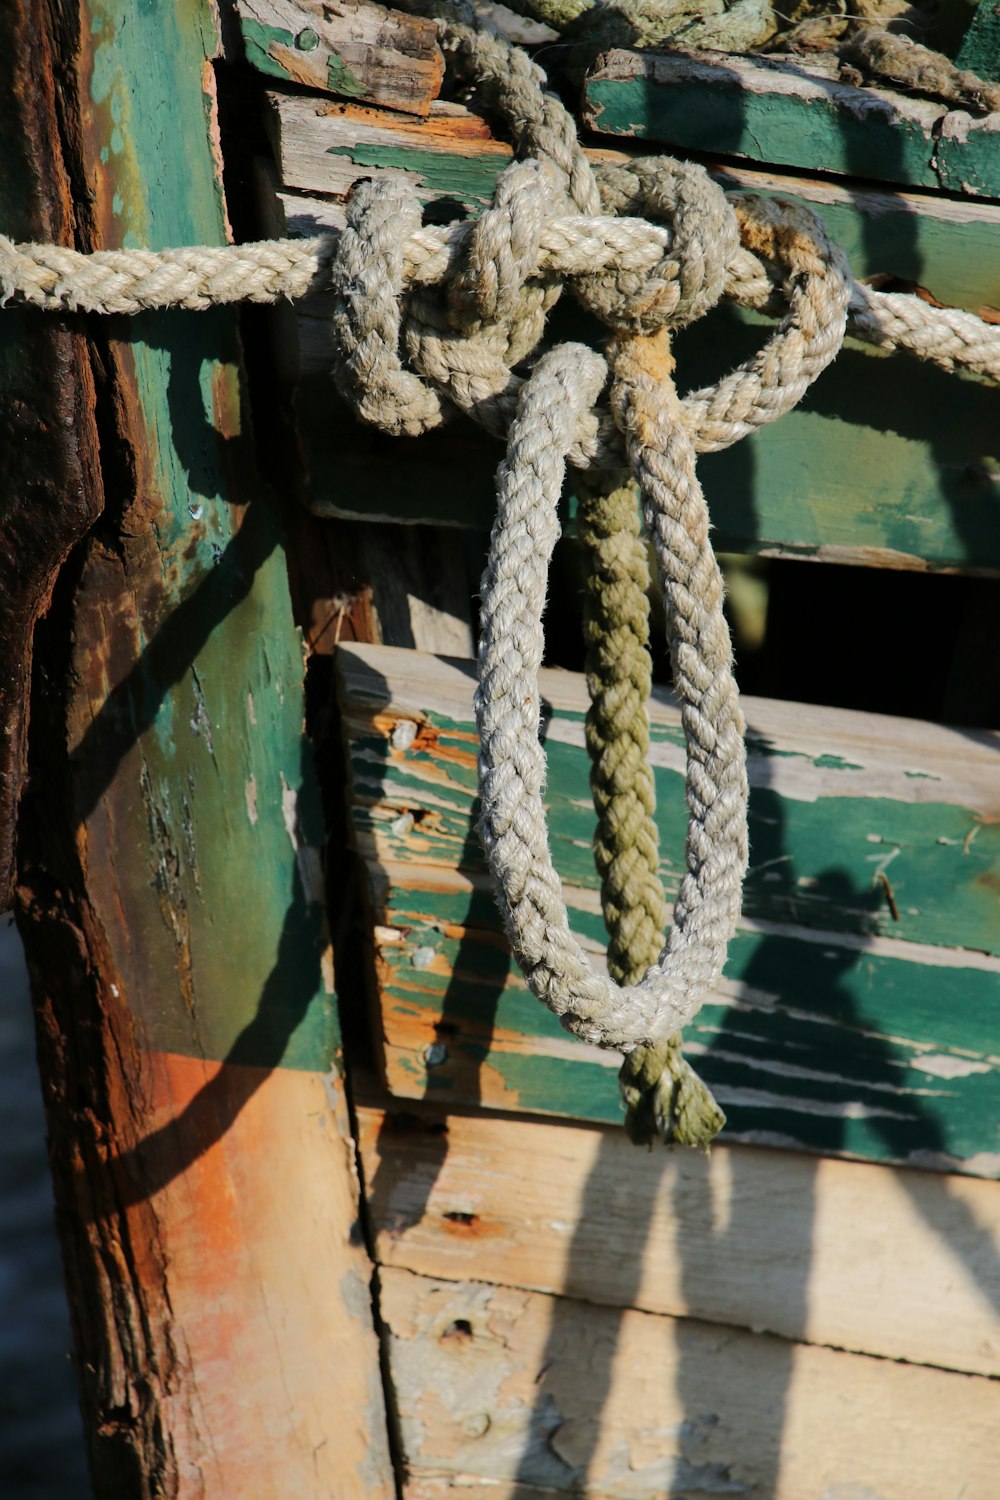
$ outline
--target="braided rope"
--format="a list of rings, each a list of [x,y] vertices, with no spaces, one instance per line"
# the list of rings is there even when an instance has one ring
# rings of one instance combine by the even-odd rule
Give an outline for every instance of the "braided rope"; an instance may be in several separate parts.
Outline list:
[[[0,234],[0,307],[12,301],[49,311],[130,314],[165,308],[203,309],[213,305],[247,301],[266,304],[326,290],[341,236],[337,232],[315,237],[220,246],[186,247],[156,251],[133,249],[85,253],[57,245],[14,241]],[[935,306],[909,293],[885,293],[854,282],[849,307],[849,333],[886,350],[904,350],[951,370],[962,370],[1000,381],[1000,327],[963,310]],[[561,279],[620,265],[637,273],[649,272],[663,257],[674,239],[669,229],[640,220],[565,215],[547,219],[540,237],[536,262],[525,269],[528,276],[549,273]],[[475,224],[415,228],[401,244],[406,287],[433,287],[450,279],[463,261]],[[728,268],[724,297],[747,308],[773,311],[775,286],[764,265],[744,247]]]
[[[658,959],[666,906],[659,870],[654,781],[650,764],[648,703],[652,679],[649,645],[649,573],[646,546],[641,536],[634,482],[618,479],[604,485],[579,477],[577,531],[587,565],[584,617],[587,680],[591,703],[586,720],[586,741],[591,760],[591,787],[598,823],[594,845],[595,861],[602,883],[602,911],[609,936],[608,970],[618,983],[635,984]],[[653,1047],[636,1047],[623,1061],[620,1076],[627,1133],[636,1144],[651,1144],[653,1140],[707,1148],[726,1122],[710,1091],[682,1054],[680,1033]]]

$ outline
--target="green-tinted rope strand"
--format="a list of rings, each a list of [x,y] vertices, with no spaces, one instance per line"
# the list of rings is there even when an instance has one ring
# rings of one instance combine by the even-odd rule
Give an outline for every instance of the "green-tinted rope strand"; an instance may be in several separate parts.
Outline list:
[[[586,741],[591,760],[591,787],[598,823],[594,846],[605,923],[609,937],[608,963],[610,975],[621,984],[635,984],[659,957],[667,908],[659,872],[654,780],[649,762],[648,701],[651,689],[649,642],[649,570],[634,484],[624,479],[593,483],[578,474],[578,532],[587,562],[584,620],[587,681],[591,704],[586,721]],[[679,1035],[657,1048],[637,1048],[625,1058],[620,1075],[628,1135],[636,1143],[649,1144],[655,1139],[707,1148],[726,1121],[711,1093],[683,1056]]]

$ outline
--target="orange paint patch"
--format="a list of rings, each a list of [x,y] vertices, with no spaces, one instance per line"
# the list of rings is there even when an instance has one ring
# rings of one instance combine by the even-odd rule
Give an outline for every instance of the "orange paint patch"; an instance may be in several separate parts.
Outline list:
[[[285,1500],[288,1495],[344,1494],[387,1500],[392,1491],[382,1423],[376,1342],[371,1322],[368,1257],[356,1237],[358,1204],[352,1144],[346,1136],[341,1084],[319,1074],[208,1063],[170,1053],[149,1056],[151,1126],[165,1168],[150,1200],[160,1226],[178,1367],[176,1400],[190,1415],[175,1428],[189,1447],[178,1455],[184,1493],[233,1495],[245,1500]]]

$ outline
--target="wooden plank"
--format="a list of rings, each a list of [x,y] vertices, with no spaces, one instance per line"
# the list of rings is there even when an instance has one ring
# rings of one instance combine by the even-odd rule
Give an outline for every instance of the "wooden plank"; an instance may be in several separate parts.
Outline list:
[[[909,734],[903,721],[751,701],[752,865],[743,920],[721,985],[688,1031],[689,1050],[730,1116],[730,1130],[740,1138],[997,1174],[1000,1083],[992,1017],[1000,1000],[1000,957],[930,943],[935,932],[949,945],[968,916],[961,895],[950,918],[942,905],[966,887],[967,862],[985,856],[993,870],[997,824],[967,820],[956,844],[940,843],[940,818],[964,776],[974,804],[993,793],[995,742],[925,725]],[[399,1095],[613,1121],[621,1117],[612,1075],[617,1057],[573,1042],[523,987],[504,944],[474,829],[475,734],[471,716],[471,669],[386,650],[352,646],[339,653],[356,839],[369,868],[377,991],[387,1082]],[[590,863],[591,818],[580,726],[583,685],[569,673],[543,673],[551,840],[573,927],[598,963],[605,944],[596,881]],[[683,841],[680,746],[665,735],[672,711],[661,697],[654,704],[652,728],[666,877],[674,885]],[[910,903],[921,858],[946,860],[927,906]],[[995,890],[982,907],[979,933],[986,946],[996,941]],[[853,800],[839,777],[866,777],[867,794]],[[907,828],[878,843],[893,816],[894,797]],[[900,923],[888,908],[883,873],[889,882]],[[810,821],[825,804],[823,826]]]
[[[749,58],[727,54],[644,53],[614,50],[601,57],[584,82],[583,122],[598,133],[646,138],[686,150],[749,158],[774,164],[991,198],[1000,197],[1000,122],[995,115],[974,116],[938,103],[875,87],[853,88],[839,81],[836,59]]]
[[[898,718],[747,698],[751,855],[743,906],[747,917],[887,937],[900,941],[1000,953],[1000,732],[959,730]],[[476,788],[476,733],[472,712],[473,668],[436,659],[359,646],[345,649],[339,664],[353,762],[354,827],[362,852],[384,864],[484,871],[478,847],[466,848]],[[542,674],[548,773],[547,800],[554,857],[566,883],[584,890],[596,887],[590,851],[594,815],[589,804],[583,722],[589,702],[583,675],[548,670]],[[679,882],[686,820],[683,787],[685,756],[679,713],[663,690],[655,693],[650,724],[661,833],[661,874],[671,895]],[[397,821],[407,810],[424,814],[401,828]]]
[[[497,1497],[514,1497],[525,1484],[546,1491],[633,1500],[700,1495],[767,1496],[769,1500],[828,1500],[877,1495],[880,1500],[940,1500],[943,1495],[992,1500],[996,1489],[995,1426],[1000,1417],[1000,1382],[843,1353],[707,1324],[603,1307],[475,1282],[447,1283],[390,1270],[383,1272],[383,1311],[389,1334],[389,1360],[409,1481],[450,1479],[458,1495],[466,1484],[494,1483]]]
[[[473,1279],[578,1298],[591,1303],[709,1320],[810,1343],[985,1375],[1000,1374],[1000,1183],[720,1144],[709,1155],[688,1151],[637,1152],[621,1131],[517,1118],[383,1108],[373,1103],[358,1112],[359,1140],[379,1263],[446,1280]]]
[[[885,566],[995,572],[1000,570],[1000,542],[991,516],[997,451],[993,388],[899,358],[886,365],[883,356],[852,343],[821,378],[800,408],[727,452],[703,457],[701,467],[719,548]],[[464,422],[423,438],[389,442],[356,426],[331,398],[328,310],[320,298],[301,307],[297,356],[285,376],[297,380],[294,401],[309,477],[310,504],[320,514],[437,521],[489,530],[499,446]],[[437,104],[426,122],[394,122],[374,111],[273,95],[272,121],[283,192],[272,232],[312,233],[341,225],[342,199],[356,179],[374,171],[408,175],[433,212],[451,216],[478,212],[488,200],[509,151],[474,117]],[[847,250],[858,276],[889,275],[924,285],[938,300],[978,310],[1000,304],[1000,207],[871,192],[730,168],[717,174],[729,189],[789,194],[814,206]],[[765,336],[763,323],[725,307],[678,338],[683,382],[691,386],[716,378],[720,369],[749,354]],[[596,160],[621,160],[621,152],[594,152]],[[576,503],[567,495],[567,524],[571,525]]]
[[[730,946],[727,973],[685,1033],[685,1050],[728,1114],[726,1138],[995,1177],[1000,1174],[1000,1079],[992,1018],[996,1013],[1000,967],[995,959],[879,939],[862,939],[779,924],[744,922]],[[614,1077],[619,1057],[568,1038],[557,1022],[526,990],[507,952],[488,888],[461,878],[412,866],[369,871],[374,934],[374,988],[385,1080],[395,1096],[618,1123],[622,1110]],[[599,969],[604,941],[596,893],[564,889],[572,927]]]
[[[444,73],[443,56],[437,42],[437,28],[431,20],[354,0],[339,0],[336,8],[320,0],[238,0],[237,11],[247,61],[262,73],[318,91],[425,117],[440,88]]]
[[[31,720],[32,774],[19,828],[18,915],[31,970],[56,1188],[96,1497],[106,1500],[343,1495],[382,1498],[393,1494],[364,1247],[351,1237],[358,1195],[343,1097],[318,851],[323,836],[311,757],[303,742],[303,649],[292,619],[277,507],[256,476],[233,310],[87,321],[101,398],[96,411],[107,509],[57,586],[40,647]],[[72,153],[83,247],[225,242],[226,230],[215,102],[216,15],[207,2],[152,7],[143,0],[85,0],[77,6],[39,7],[33,21],[55,40],[61,135]]]

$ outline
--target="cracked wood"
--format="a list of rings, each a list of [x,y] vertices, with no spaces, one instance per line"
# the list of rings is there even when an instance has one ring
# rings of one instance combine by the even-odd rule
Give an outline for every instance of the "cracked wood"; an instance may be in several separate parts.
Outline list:
[[[320,0],[238,0],[237,9],[247,61],[264,74],[326,93],[425,117],[443,82],[444,63],[433,21],[377,5],[341,0],[335,7]]]
[[[695,1317],[809,1343],[990,1376],[1000,1375],[1000,1182],[715,1143],[710,1154],[688,1151],[637,1152],[620,1129],[441,1111],[438,1107],[379,1102],[374,1094],[358,1113],[359,1139],[380,1263],[450,1281],[472,1279],[567,1296],[598,1304]]]
[[[371,1267],[356,1235],[357,1184],[338,1062],[339,1039],[323,920],[318,795],[303,733],[303,657],[291,613],[276,505],[254,474],[234,312],[182,313],[90,324],[106,510],[58,581],[38,643],[32,706],[29,785],[21,816],[17,900],[33,986],[60,1227],[71,1297],[94,1489],[100,1500],[268,1500],[338,1494],[384,1500],[393,1492],[369,1285]],[[52,51],[75,198],[88,212],[81,236],[91,246],[223,242],[226,232],[214,97],[215,14],[202,0],[155,8],[138,1],[84,0],[59,10]],[[55,13],[38,6],[33,18],[43,31]]]
[[[721,1495],[772,1500],[938,1500],[959,1493],[966,1500],[994,1500],[996,1486],[995,1429],[1000,1416],[1000,1382],[823,1349],[705,1323],[609,1308],[471,1281],[447,1282],[387,1269],[382,1276],[384,1317],[411,1496],[468,1493],[467,1485],[502,1500],[538,1492],[585,1494],[603,1500],[652,1500],[658,1496]]]

